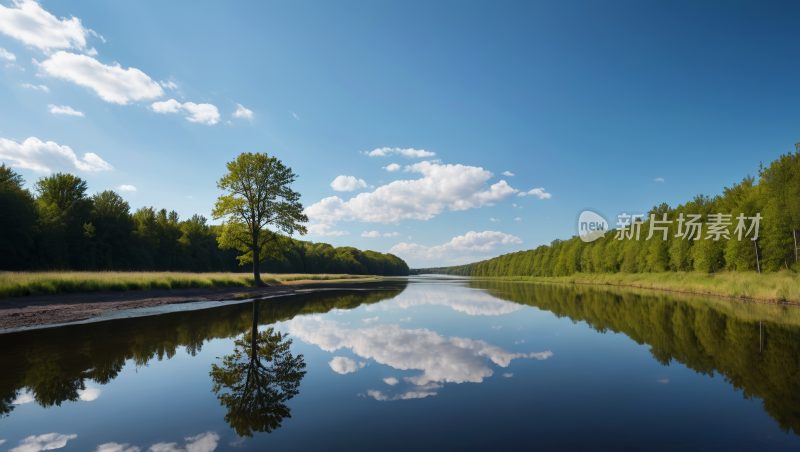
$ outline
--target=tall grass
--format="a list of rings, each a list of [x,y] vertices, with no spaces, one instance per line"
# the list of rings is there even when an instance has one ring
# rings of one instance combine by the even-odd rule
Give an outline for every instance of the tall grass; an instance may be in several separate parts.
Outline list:
[[[0,298],[19,297],[29,295],[52,295],[56,294],[104,291],[119,291],[161,289],[196,288],[247,287],[255,286],[253,276],[245,273],[191,273],[169,272],[69,272],[0,272]],[[293,274],[287,275],[269,274],[262,276],[262,281],[268,284],[278,284],[285,281],[359,279],[375,277],[362,275],[311,275]]]
[[[587,274],[579,273],[570,276],[556,277],[476,277],[472,279],[565,283],[607,285],[652,289],[730,297],[765,301],[800,302],[800,275],[791,271],[781,271],[772,273],[742,272],[725,272],[709,274],[694,272],[632,273]]]

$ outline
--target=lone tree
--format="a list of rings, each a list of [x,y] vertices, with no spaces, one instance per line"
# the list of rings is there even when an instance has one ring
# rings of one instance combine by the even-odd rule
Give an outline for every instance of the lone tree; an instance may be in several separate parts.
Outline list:
[[[227,163],[228,173],[217,182],[218,188],[228,193],[219,197],[212,213],[214,219],[224,218],[222,235],[217,239],[221,249],[234,248],[244,253],[238,257],[241,266],[252,261],[255,286],[265,286],[260,277],[259,263],[267,258],[285,259],[282,252],[282,242],[295,233],[302,235],[307,234],[307,229],[302,223],[308,222],[308,217],[302,213],[304,208],[299,201],[300,195],[289,187],[297,176],[277,158],[260,153],[242,153],[234,160]]]

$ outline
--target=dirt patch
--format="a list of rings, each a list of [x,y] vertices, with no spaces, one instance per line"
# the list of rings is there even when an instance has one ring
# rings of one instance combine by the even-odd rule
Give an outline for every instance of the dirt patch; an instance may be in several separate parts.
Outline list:
[[[223,301],[241,298],[255,298],[269,295],[290,294],[302,289],[343,288],[365,282],[376,282],[375,278],[354,280],[312,281],[292,281],[260,288],[250,287],[208,289],[210,288],[192,288],[168,290],[161,289],[121,292],[100,292],[9,298],[0,300],[0,333],[7,329],[66,323],[90,319],[111,311],[204,301]]]

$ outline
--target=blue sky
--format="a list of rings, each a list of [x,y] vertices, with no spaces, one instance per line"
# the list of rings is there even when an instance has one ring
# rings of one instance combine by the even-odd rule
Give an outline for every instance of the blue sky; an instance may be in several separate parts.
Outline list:
[[[0,159],[24,175],[29,185],[50,171],[67,171],[87,179],[91,193],[131,185],[136,191],[119,191],[135,209],[146,205],[176,210],[184,219],[197,212],[209,218],[225,163],[242,152],[265,152],[282,160],[300,176],[295,185],[312,219],[312,232],[305,239],[399,254],[413,267],[461,264],[572,237],[577,213],[587,206],[612,216],[623,210],[645,211],[658,203],[681,204],[700,193],[714,195],[788,151],[800,140],[800,101],[796,25],[800,4],[789,2],[373,2],[21,2],[0,0]]]

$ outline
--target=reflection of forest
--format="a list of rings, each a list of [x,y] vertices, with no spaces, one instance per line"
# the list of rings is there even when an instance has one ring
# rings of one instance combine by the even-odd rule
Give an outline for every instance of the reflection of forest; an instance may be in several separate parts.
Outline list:
[[[487,289],[498,298],[535,307],[575,321],[583,321],[599,332],[624,333],[638,343],[649,345],[654,358],[666,366],[673,360],[699,373],[713,377],[715,372],[723,377],[747,398],[761,398],[766,411],[779,425],[782,430],[800,434],[800,309],[756,304],[747,304],[712,298],[669,294],[640,290],[629,290],[589,286],[520,283],[492,281],[471,281],[470,287]]]
[[[172,358],[182,346],[192,355],[201,350],[203,343],[212,339],[236,337],[252,328],[252,303],[243,303],[211,309],[173,313],[147,317],[118,320],[0,335],[0,349],[2,356],[0,378],[0,417],[8,416],[15,407],[11,404],[24,389],[42,407],[60,406],[62,402],[79,400],[79,390],[85,390],[87,381],[105,385],[116,377],[129,359],[138,366],[145,365],[154,359]],[[326,291],[265,300],[261,302],[258,316],[260,325],[271,324],[305,314],[324,313],[336,308],[347,309],[392,298],[400,294],[405,288],[405,282],[383,283],[368,286],[363,284],[358,287],[384,290]]]

